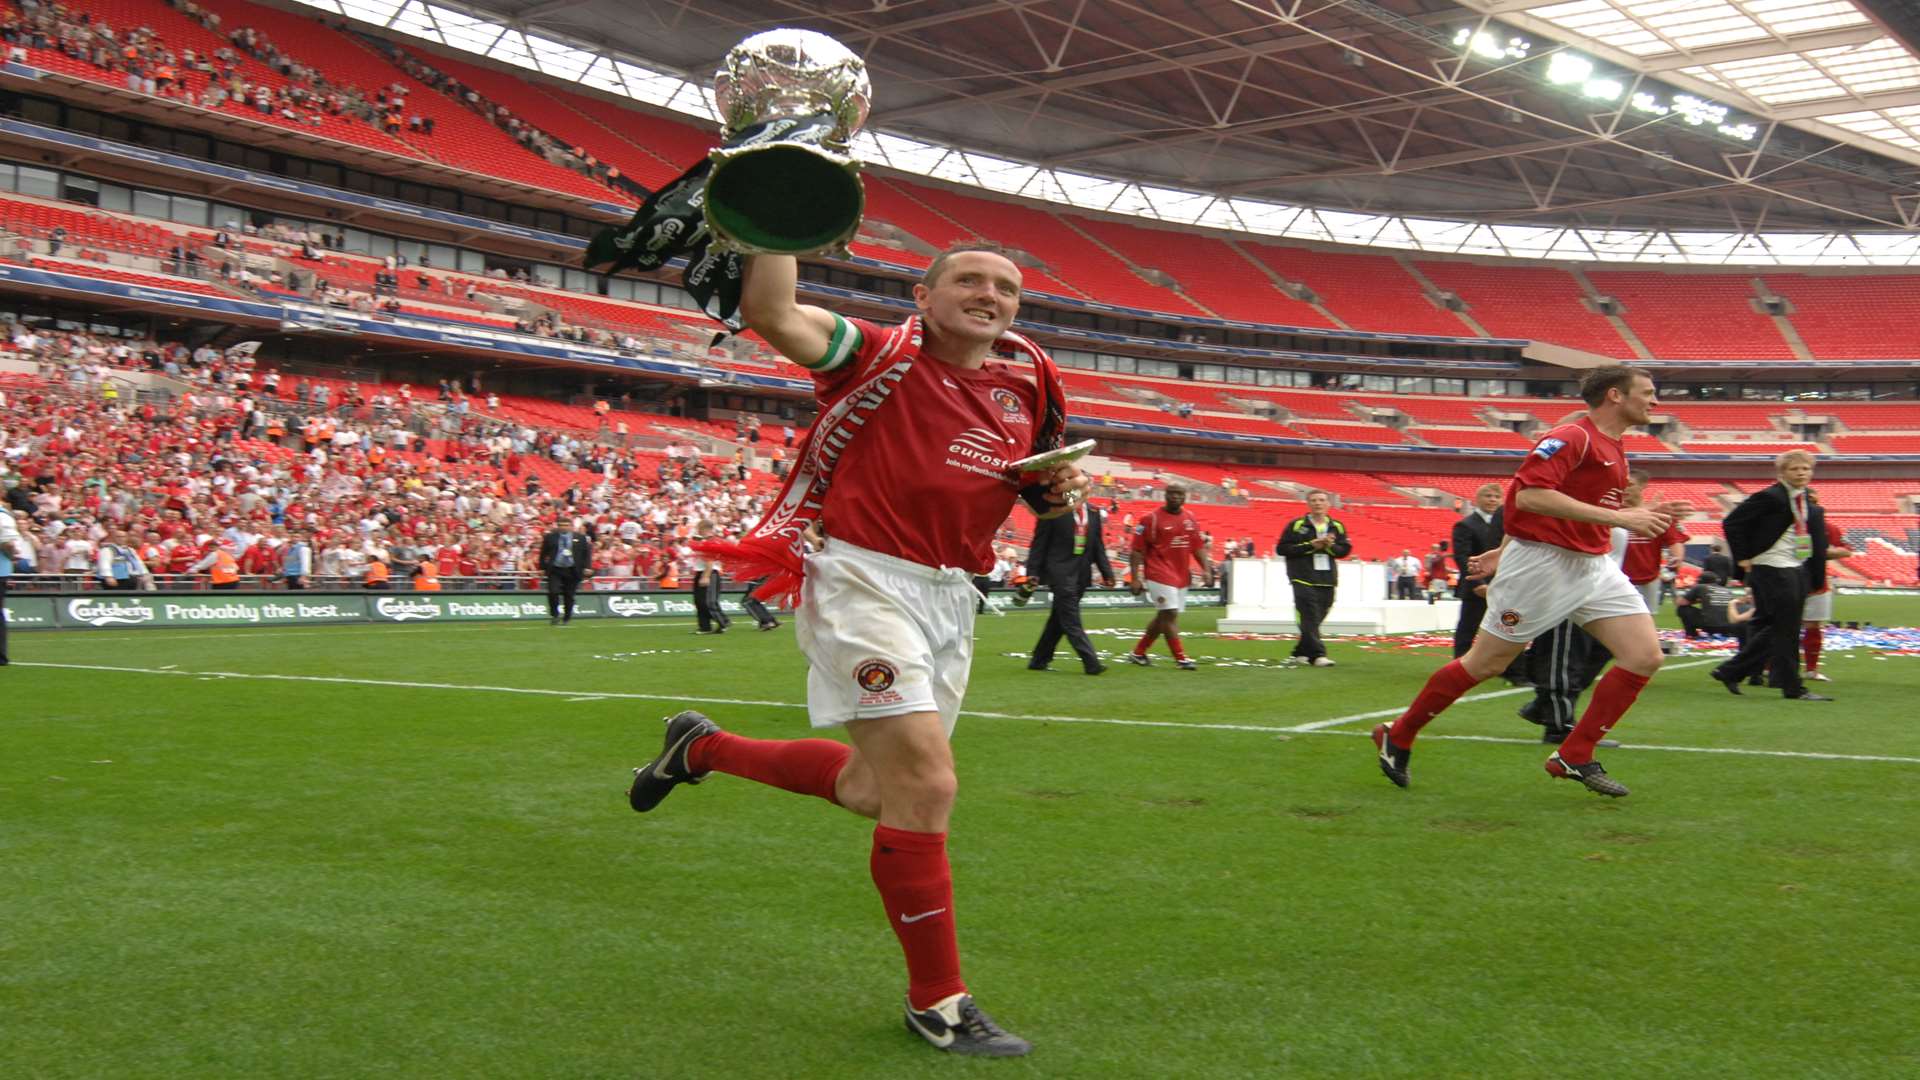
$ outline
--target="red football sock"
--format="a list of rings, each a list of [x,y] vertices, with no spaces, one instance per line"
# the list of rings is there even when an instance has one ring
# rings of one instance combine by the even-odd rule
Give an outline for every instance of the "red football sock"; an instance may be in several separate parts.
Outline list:
[[[881,825],[875,827],[870,869],[890,924],[904,951],[909,977],[909,999],[915,1009],[925,1009],[953,995],[967,991],[961,975],[956,936],[951,875],[946,850],[946,834],[914,832]]]
[[[830,739],[773,740],[751,739],[720,730],[697,740],[687,750],[688,767],[695,772],[716,771],[750,779],[785,790],[834,801],[835,783],[852,752],[849,746]]]
[[[1584,764],[1592,759],[1595,746],[1631,706],[1651,677],[1613,666],[1598,683],[1588,706],[1572,733],[1567,736],[1559,751],[1562,760],[1570,764]]]
[[[1134,651],[1138,655],[1146,655],[1149,649],[1160,636],[1159,630],[1149,629],[1143,635],[1137,644]]]
[[[1184,661],[1186,657],[1181,640],[1177,631],[1166,631],[1165,637],[1170,651],[1176,661]]]
[[[1823,627],[1819,623],[1805,627],[1803,645],[1806,672],[1810,673],[1817,670],[1823,643]]]
[[[1455,660],[1437,670],[1427,681],[1406,712],[1396,720],[1389,731],[1389,739],[1397,747],[1410,748],[1422,727],[1480,682],[1469,674],[1459,661]]]

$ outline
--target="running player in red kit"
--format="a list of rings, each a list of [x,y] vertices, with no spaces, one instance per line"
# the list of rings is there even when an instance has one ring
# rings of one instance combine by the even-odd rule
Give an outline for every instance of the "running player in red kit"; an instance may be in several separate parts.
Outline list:
[[[740,544],[724,552],[744,578],[773,574],[762,595],[799,592],[795,638],[809,661],[808,708],[814,728],[844,727],[852,746],[830,739],[758,740],[727,733],[697,711],[668,718],[664,751],[636,774],[628,796],[635,811],[650,811],[676,786],[723,772],[828,801],[876,821],[869,869],[908,964],[905,1026],[934,1046],[955,1053],[1011,1057],[1029,1052],[1030,1043],[1000,1028],[976,1006],[961,975],[946,837],[957,788],[950,739],[969,678],[976,596],[970,579],[994,565],[993,537],[1019,496],[1045,517],[1066,512],[1083,500],[1087,480],[1071,465],[1021,477],[1008,463],[1060,445],[1065,423],[1064,396],[1051,362],[1036,345],[1009,331],[1020,300],[1021,272],[996,246],[972,244],[936,257],[914,292],[918,315],[889,328],[797,303],[795,259],[760,255],[748,259],[740,309],[748,325],[789,358],[812,371],[821,412],[775,505]],[[803,535],[816,523],[826,538],[820,550],[807,555]],[[995,350],[1023,354],[1032,366],[988,362]]]
[[[1551,430],[1535,446],[1509,486],[1505,504],[1506,543],[1500,549],[1474,558],[1470,572],[1477,576],[1497,570],[1488,590],[1486,617],[1468,652],[1432,675],[1407,711],[1391,725],[1378,725],[1372,732],[1381,771],[1398,786],[1408,786],[1410,750],[1418,733],[1431,720],[1479,682],[1504,671],[1532,639],[1570,618],[1613,654],[1614,666],[1600,679],[1584,715],[1544,766],[1551,776],[1578,781],[1597,794],[1619,797],[1630,793],[1592,758],[1595,746],[1633,702],[1662,662],[1655,626],[1644,600],[1610,556],[1610,528],[1618,526],[1642,537],[1660,537],[1673,523],[1668,508],[1628,507],[1622,498],[1630,480],[1620,437],[1628,428],[1646,423],[1657,400],[1652,378],[1642,369],[1616,366],[1588,370],[1580,381],[1580,392],[1589,409],[1585,416]]]
[[[1203,534],[1194,516],[1183,509],[1188,490],[1182,485],[1170,482],[1165,489],[1165,505],[1151,512],[1137,525],[1130,558],[1130,584],[1133,594],[1149,596],[1157,611],[1134,650],[1125,657],[1128,663],[1149,666],[1148,648],[1163,634],[1179,669],[1197,671],[1197,664],[1186,656],[1178,632],[1178,616],[1184,610],[1186,590],[1191,579],[1190,561],[1199,562],[1209,587],[1215,578]]]

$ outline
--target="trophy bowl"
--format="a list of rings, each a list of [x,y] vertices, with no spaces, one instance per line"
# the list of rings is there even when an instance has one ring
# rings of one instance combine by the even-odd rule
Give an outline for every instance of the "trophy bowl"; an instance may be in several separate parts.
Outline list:
[[[869,115],[871,89],[863,61],[833,38],[810,31],[782,27],[751,36],[730,50],[714,79],[714,98],[726,143],[714,152],[702,207],[716,247],[746,254],[844,254],[865,210],[858,163],[849,156],[850,141]]]

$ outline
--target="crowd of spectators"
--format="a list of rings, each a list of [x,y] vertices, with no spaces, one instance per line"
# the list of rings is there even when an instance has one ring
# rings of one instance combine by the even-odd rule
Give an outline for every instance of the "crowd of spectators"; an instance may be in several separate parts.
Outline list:
[[[18,8],[0,13],[0,41],[7,43],[9,59],[27,60],[26,48],[57,50],[71,59],[123,77],[125,89],[218,110],[233,106],[309,127],[325,127],[329,118],[362,124],[395,136],[432,137],[437,123],[431,112],[408,107],[408,85],[402,80],[369,89],[330,80],[316,68],[300,62],[256,28],[242,26],[223,33],[228,45],[210,50],[174,45],[149,26],[116,27],[88,12],[73,11],[54,0],[16,0]],[[493,123],[536,156],[639,198],[648,191],[623,177],[617,167],[597,159],[587,148],[568,145],[481,96],[476,91],[386,42],[374,42],[403,71]],[[163,0],[171,7],[216,35],[223,34],[221,16],[189,0]],[[278,76],[277,85],[247,77],[247,59]]]
[[[17,332],[11,354],[35,359],[38,377],[8,387],[0,417],[0,476],[8,506],[37,553],[30,573],[71,576],[80,587],[95,584],[103,545],[125,544],[163,585],[205,583],[169,581],[167,575],[204,574],[215,552],[228,552],[244,576],[276,580],[293,545],[305,544],[321,584],[406,586],[409,573],[428,560],[450,588],[464,583],[517,587],[529,581],[540,535],[557,522],[583,517],[596,536],[594,573],[602,588],[680,587],[690,577],[689,538],[703,520],[730,534],[755,521],[772,485],[732,457],[706,456],[689,443],[646,455],[580,434],[515,425],[480,413],[455,381],[441,382],[430,402],[416,402],[411,391],[337,394],[328,382],[254,371],[245,358],[182,345],[110,340],[84,334]],[[168,404],[135,403],[114,378],[115,369],[155,365],[194,387]],[[551,491],[530,466],[536,456],[562,466],[570,483]],[[445,428],[428,441],[417,432],[425,412]]]

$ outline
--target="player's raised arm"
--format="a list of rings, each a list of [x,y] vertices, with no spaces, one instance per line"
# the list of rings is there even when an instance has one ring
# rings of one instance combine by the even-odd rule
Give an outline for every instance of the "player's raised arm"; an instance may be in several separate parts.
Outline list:
[[[828,367],[839,351],[836,338],[854,335],[852,326],[823,308],[797,302],[797,261],[791,256],[758,255],[746,258],[739,311],[746,324],[791,361],[808,368]],[[846,343],[849,356],[853,343]]]

